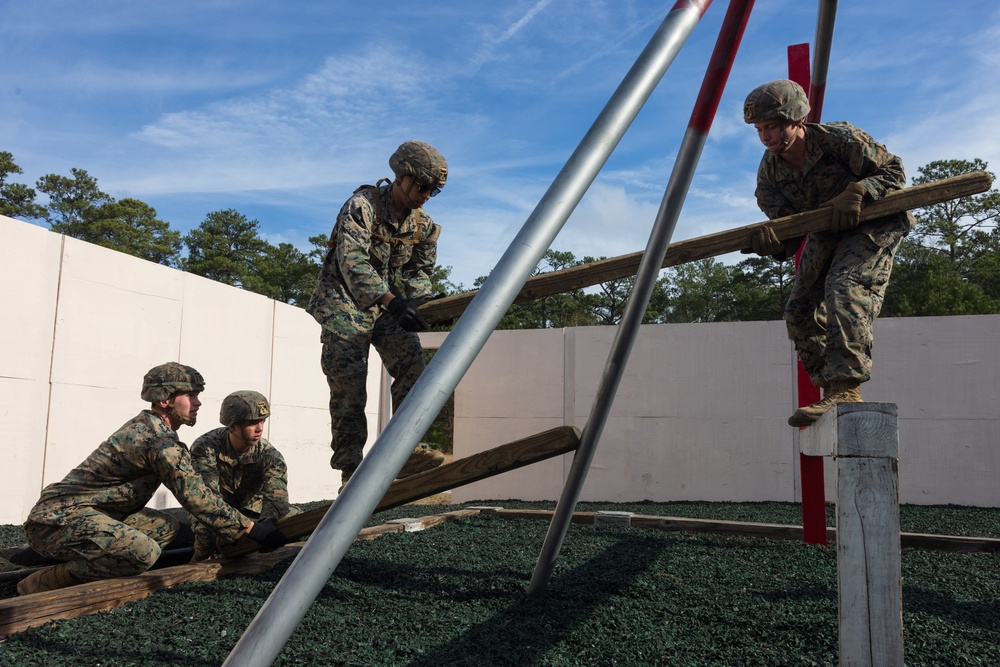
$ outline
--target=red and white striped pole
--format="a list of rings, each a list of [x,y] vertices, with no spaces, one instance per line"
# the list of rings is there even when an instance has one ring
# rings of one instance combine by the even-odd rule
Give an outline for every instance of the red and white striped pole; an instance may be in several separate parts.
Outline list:
[[[710,127],[714,117],[753,4],[753,0],[732,0],[726,15],[687,129],[681,145],[630,294],[606,363],[590,414],[581,434],[581,439],[526,592],[530,595],[540,592],[547,584],[569,525],[636,337],[668,247]],[[671,12],[699,10],[699,17],[708,6],[708,2],[697,3],[690,0],[679,0]]]
[[[820,122],[824,100],[837,0],[820,0],[820,4],[816,35],[816,50],[811,77],[809,59],[809,44],[801,44],[788,47],[788,64],[789,78],[809,91],[810,112],[806,121],[816,123]],[[800,478],[802,501],[803,542],[824,545],[828,544],[826,526],[824,461],[822,457],[800,454]],[[796,367],[797,405],[802,407],[820,400],[820,390],[815,386],[799,360]],[[802,251],[801,245],[795,255],[795,265],[797,271]]]

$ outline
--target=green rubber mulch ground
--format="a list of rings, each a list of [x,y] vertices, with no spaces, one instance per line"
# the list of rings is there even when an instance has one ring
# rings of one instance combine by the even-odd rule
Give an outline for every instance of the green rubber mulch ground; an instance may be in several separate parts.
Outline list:
[[[353,545],[274,664],[279,665],[407,665],[415,667],[517,665],[668,665],[715,666],[837,665],[836,548],[809,546],[798,542],[666,533],[630,527],[573,525],[561,550],[558,566],[544,594],[528,599],[524,595],[549,522],[476,517],[418,532],[396,534]],[[113,611],[27,630],[0,643],[0,665],[220,666],[285,570],[287,562],[264,575],[182,585]],[[954,554],[906,549],[902,556],[905,647],[908,666],[1000,665],[1000,555]],[[791,524],[801,523],[798,505],[774,503],[731,503],[604,504],[580,503],[578,511],[615,510],[641,514]],[[1000,509],[904,506],[900,512],[903,531],[1000,537]],[[373,517],[369,524],[454,510],[460,506],[405,506]],[[553,509],[553,503],[490,501],[479,503],[510,508]],[[24,540],[19,527],[0,526],[0,548]],[[14,595],[13,584],[0,584],[0,598]]]

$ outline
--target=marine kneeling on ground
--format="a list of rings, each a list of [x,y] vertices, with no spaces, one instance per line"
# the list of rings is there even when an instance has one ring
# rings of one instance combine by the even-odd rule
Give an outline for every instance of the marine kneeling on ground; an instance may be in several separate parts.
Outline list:
[[[208,488],[222,497],[225,502],[245,516],[258,521],[274,522],[299,511],[290,508],[287,485],[287,467],[282,454],[263,437],[265,421],[270,414],[270,405],[266,397],[255,391],[245,390],[231,393],[223,401],[220,413],[220,422],[224,426],[208,432],[196,439],[191,448],[191,455],[194,467]],[[228,533],[218,531],[192,514],[191,524],[195,537],[193,561],[205,560],[222,551],[225,546],[233,542]]]
[[[151,405],[117,430],[61,481],[45,487],[23,526],[31,548],[45,557],[63,561],[35,572],[17,585],[19,595],[41,592],[91,581],[141,574],[151,567],[180,528],[180,521],[172,515],[146,507],[161,483],[168,488],[181,505],[200,522],[234,540],[245,533],[266,548],[278,548],[287,541],[273,520],[255,522],[226,503],[221,496],[207,487],[193,467],[189,451],[175,433],[181,425],[195,425],[204,383],[201,374],[191,367],[171,362],[152,368],[144,377],[140,397]]]

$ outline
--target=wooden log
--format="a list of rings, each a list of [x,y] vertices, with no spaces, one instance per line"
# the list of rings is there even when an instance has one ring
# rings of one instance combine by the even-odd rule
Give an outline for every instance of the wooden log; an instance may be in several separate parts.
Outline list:
[[[672,532],[687,532],[739,537],[757,537],[773,539],[802,541],[803,527],[798,525],[772,524],[721,520],[712,520],[662,516],[632,515],[628,522],[628,526]],[[900,534],[901,547],[957,553],[1000,553],[1000,539],[994,538],[904,532]],[[481,513],[505,519],[517,519],[550,521],[553,515],[552,510],[530,510],[478,507]],[[575,512],[572,517],[572,523],[593,524],[598,513],[592,512]],[[828,543],[835,543],[837,536],[836,527],[826,527]]]
[[[0,638],[54,620],[74,618],[120,607],[129,602],[147,597],[157,590],[192,581],[211,581],[220,576],[239,574],[252,574],[265,571],[281,561],[294,555],[300,547],[287,546],[272,552],[257,554],[252,558],[228,561],[216,560],[152,570],[135,577],[123,577],[86,583],[61,589],[20,596],[0,601]]]
[[[390,487],[375,511],[379,512],[412,502],[420,499],[576,450],[579,444],[580,432],[576,427],[562,426],[458,460],[394,482]],[[278,526],[286,536],[293,539],[310,534],[315,528],[332,505],[325,505],[279,521]],[[231,558],[255,551],[260,547],[256,542],[245,537],[224,549],[224,555]]]
[[[740,537],[758,537],[770,539],[792,540],[801,541],[803,531],[802,526],[718,520],[697,519],[676,517],[641,515],[633,515],[628,518],[627,525],[633,527],[671,532],[685,532]],[[554,512],[547,510],[510,510],[502,509],[481,509],[482,513],[506,519],[521,519],[550,520]],[[599,519],[603,512],[575,512],[572,517],[572,523],[588,524],[615,523],[610,521],[602,522]],[[836,530],[828,527],[827,532],[831,542],[835,539]],[[1000,549],[1000,539],[996,546]]]
[[[149,571],[138,576],[109,579],[82,584],[61,589],[20,596],[0,601],[0,638],[52,621],[69,619],[118,608],[132,601],[147,597],[156,591],[186,582],[213,581],[218,577],[265,572],[282,561],[295,556],[302,547],[300,542],[267,553],[258,553],[246,558],[203,561]],[[363,528],[355,541],[375,539],[384,535],[414,530],[414,522],[424,529],[476,514],[476,510],[465,509],[413,519],[408,527],[402,523],[391,523]]]
[[[788,216],[670,244],[662,264],[664,268],[716,256],[750,249],[749,240],[753,232],[764,226],[772,227],[779,239],[783,240],[828,229],[831,208],[824,207],[813,211]],[[891,192],[884,199],[864,205],[861,214],[861,223],[893,213],[925,207],[945,201],[986,192],[992,186],[992,178],[988,172],[978,171]],[[561,270],[544,273],[528,279],[515,299],[515,303],[565,292],[635,275],[643,253],[635,252]],[[428,323],[437,323],[458,318],[478,292],[471,291],[431,301],[421,306],[420,311]]]

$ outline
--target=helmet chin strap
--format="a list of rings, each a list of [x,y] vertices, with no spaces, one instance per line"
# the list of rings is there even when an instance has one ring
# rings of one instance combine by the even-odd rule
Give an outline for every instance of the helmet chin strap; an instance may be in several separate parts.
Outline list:
[[[234,425],[236,428],[230,427],[229,432],[233,439],[240,443],[244,445],[249,445],[256,441],[250,440],[246,438],[242,428]]]
[[[407,208],[412,210],[420,208],[420,204],[413,199],[409,194],[410,190],[413,186],[415,178],[410,174],[411,182],[409,187],[404,188],[402,184],[402,177],[398,177],[396,180],[398,184]]]
[[[174,399],[169,399],[167,415],[181,424],[189,426],[194,426],[196,422],[196,419],[189,416],[182,416],[175,410],[174,403]]]
[[[799,130],[802,126],[802,122],[800,121],[795,123],[795,129],[789,138],[783,141],[780,145],[777,152],[779,154],[785,153],[795,142],[798,138],[798,134]]]

